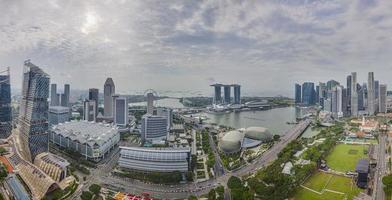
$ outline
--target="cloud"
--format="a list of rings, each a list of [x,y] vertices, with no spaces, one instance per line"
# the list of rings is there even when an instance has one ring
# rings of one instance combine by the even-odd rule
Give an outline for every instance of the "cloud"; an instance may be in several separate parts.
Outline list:
[[[365,0],[356,1],[318,0],[208,1],[154,1],[150,0],[114,1],[69,1],[47,0],[36,2],[22,1],[3,1],[0,10],[0,66],[11,66],[13,87],[21,87],[21,68],[24,60],[29,58],[51,75],[52,82],[63,83],[68,82],[74,88],[102,87],[107,76],[113,77],[120,91],[132,91],[153,88],[160,90],[174,89],[188,91],[202,91],[207,95],[212,93],[209,84],[213,81],[242,84],[245,93],[272,95],[282,94],[292,95],[292,83],[308,80],[317,82],[333,79],[343,82],[347,73],[355,71],[362,75],[371,69],[382,82],[389,83],[386,71],[391,69],[392,38],[390,36],[392,25],[392,2]]]

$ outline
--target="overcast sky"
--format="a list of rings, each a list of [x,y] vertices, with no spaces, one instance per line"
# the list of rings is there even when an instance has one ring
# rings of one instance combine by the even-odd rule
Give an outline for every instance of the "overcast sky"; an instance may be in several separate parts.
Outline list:
[[[306,0],[261,0],[233,1],[161,0],[104,0],[100,1],[76,0],[0,0],[0,69],[6,66],[11,66],[13,87],[20,88],[21,84],[23,60],[29,59],[51,75],[51,81],[61,84],[70,83],[72,88],[83,89],[96,86],[102,90],[106,77],[113,77],[118,92],[127,93],[153,88],[164,93],[169,90],[188,91],[209,95],[213,91],[208,85],[215,82],[242,84],[243,93],[250,95],[292,95],[294,82],[311,81],[326,81],[333,78],[343,83],[347,74],[357,70],[359,82],[364,82],[368,71],[374,71],[376,80],[392,85],[392,1],[388,0],[349,0],[326,1]]]

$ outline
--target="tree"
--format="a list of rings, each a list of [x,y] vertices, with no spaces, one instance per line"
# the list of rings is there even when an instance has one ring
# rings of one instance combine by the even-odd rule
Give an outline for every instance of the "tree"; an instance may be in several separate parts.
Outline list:
[[[198,198],[196,196],[192,195],[188,197],[188,200],[197,200]]]
[[[231,176],[229,179],[227,184],[230,189],[233,189],[242,188],[243,186],[241,179],[235,176]]]
[[[91,200],[93,196],[93,194],[91,192],[87,191],[83,191],[81,195],[81,199],[84,200]]]
[[[215,189],[211,189],[208,194],[208,200],[216,200],[216,194]]]
[[[96,195],[98,195],[100,192],[101,188],[102,187],[96,184],[92,184],[89,188],[89,191]]]
[[[0,147],[0,155],[3,155],[7,153],[7,151],[4,147]]]
[[[277,135],[277,134],[273,136],[273,140],[276,141],[278,141],[280,139],[280,135]]]

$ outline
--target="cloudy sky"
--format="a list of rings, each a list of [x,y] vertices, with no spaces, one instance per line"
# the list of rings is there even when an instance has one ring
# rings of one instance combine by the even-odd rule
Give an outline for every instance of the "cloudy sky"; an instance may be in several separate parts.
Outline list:
[[[191,91],[207,95],[213,93],[208,85],[214,82],[231,83],[240,83],[243,87],[243,93],[250,95],[292,95],[293,83],[304,81],[325,81],[333,78],[343,83],[347,74],[354,70],[358,72],[360,81],[366,81],[366,73],[374,70],[376,79],[392,85],[392,1],[386,0],[335,0],[269,0],[223,1],[217,0],[205,1],[113,0],[90,1],[86,0],[41,0],[37,1],[25,0],[0,0],[0,69],[6,66],[11,66],[13,87],[20,88],[21,82],[23,61],[27,59],[40,66],[51,75],[51,81],[59,84],[70,83],[72,88],[85,89],[92,87],[102,88],[106,77],[113,77],[119,92],[126,93],[153,88],[163,93],[168,90]]]

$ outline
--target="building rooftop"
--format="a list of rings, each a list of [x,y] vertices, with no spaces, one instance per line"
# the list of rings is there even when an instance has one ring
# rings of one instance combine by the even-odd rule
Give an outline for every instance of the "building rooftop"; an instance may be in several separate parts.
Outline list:
[[[363,173],[368,173],[369,169],[369,160],[365,159],[360,159],[357,164],[356,167],[356,172]]]
[[[101,145],[118,133],[118,129],[116,126],[109,124],[99,123],[84,121],[70,121],[72,122],[67,122],[56,125],[52,129],[53,131],[64,136],[64,137],[68,137],[73,140],[76,140],[83,144],[86,143],[92,146],[95,144]]]
[[[63,113],[68,112],[69,112],[70,108],[61,106],[50,106],[49,108],[49,112]]]

